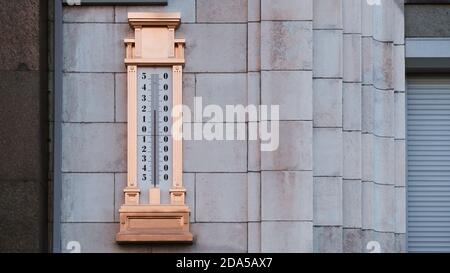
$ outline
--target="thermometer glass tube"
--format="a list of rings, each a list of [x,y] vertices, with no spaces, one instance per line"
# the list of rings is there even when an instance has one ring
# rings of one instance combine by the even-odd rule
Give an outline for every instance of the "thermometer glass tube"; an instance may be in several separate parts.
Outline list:
[[[150,202],[148,193],[151,188],[160,188],[161,192],[161,203],[168,203],[169,191],[172,181],[172,138],[171,134],[172,126],[172,67],[142,67],[138,69],[137,78],[137,174],[137,180],[141,193],[140,197],[141,204],[147,204]]]

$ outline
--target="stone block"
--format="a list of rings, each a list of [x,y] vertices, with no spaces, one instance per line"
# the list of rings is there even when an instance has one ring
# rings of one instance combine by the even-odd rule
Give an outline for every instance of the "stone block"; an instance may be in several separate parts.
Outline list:
[[[126,172],[126,124],[109,124],[105,123],[79,124],[71,123],[73,124],[63,124],[62,129],[62,171],[67,172]]]
[[[406,224],[407,226],[406,220],[407,216],[406,215],[407,209],[406,198],[407,200],[406,193],[406,188],[402,187],[396,187],[395,190],[395,208],[396,212],[395,221],[395,232],[398,233],[402,233],[402,234],[406,233]]]
[[[314,77],[319,78],[341,78],[343,75],[343,39],[342,30],[314,30]],[[334,2],[339,2],[335,0],[331,0]]]
[[[63,9],[63,22],[66,23],[114,23],[114,6],[65,6]]]
[[[262,170],[294,171],[299,170],[312,170],[312,142],[313,138],[312,127],[312,122],[306,121],[282,121],[279,125],[279,147],[274,151],[261,151],[261,166]]]
[[[183,24],[177,32],[178,37],[187,37],[186,46],[186,61],[185,72],[246,72],[247,68],[247,24]]]
[[[131,37],[131,28],[125,24],[113,24],[105,23],[101,24],[89,23],[82,24],[64,24],[63,29],[63,41],[64,61],[63,70],[66,72],[125,72],[124,57],[125,59],[125,48],[122,40],[127,37]]]
[[[259,22],[257,23],[249,22],[248,25],[247,51],[248,56],[247,67],[248,71],[261,71],[261,26]]]
[[[313,155],[314,167],[314,176],[342,176],[343,172],[343,145],[342,132],[340,128],[315,128],[314,131]]]
[[[304,21],[263,21],[261,24],[261,65],[263,70],[311,70],[313,66],[313,42],[312,23]]]
[[[362,120],[362,132],[365,133],[373,133],[374,121],[374,90],[373,86],[362,86],[362,112],[361,116]]]
[[[115,21],[118,23],[124,23],[128,22],[128,13],[131,12],[180,12],[181,18],[182,23],[194,23],[196,20],[196,0],[168,0],[168,6],[115,6]]]
[[[343,253],[343,232],[342,227],[328,227],[314,226],[314,253]]]
[[[362,42],[360,34],[343,34],[343,59],[345,60],[343,63],[343,80],[346,82],[362,82]]]
[[[261,0],[261,12],[262,20],[281,20],[279,21],[287,20],[313,20],[313,0],[279,0],[275,1],[271,0]]]
[[[222,23],[243,22],[247,22],[247,18],[248,14],[247,11],[248,5],[247,0],[229,0],[225,1],[221,0],[197,0],[196,7],[196,12],[197,22],[202,23],[215,23],[219,22]]]
[[[406,137],[406,110],[405,93],[397,93],[397,91],[394,95],[395,119],[395,138],[398,139],[405,139]]]
[[[362,185],[362,228],[366,230],[370,230],[374,228],[373,221],[374,200],[374,183],[372,182],[364,182],[363,180]]]
[[[393,138],[385,138],[374,136],[373,149],[373,181],[381,184],[385,184],[394,185],[395,181],[395,144]]]
[[[383,1],[382,5],[373,5],[373,36],[375,40],[379,41],[388,42],[393,41],[394,19],[394,6],[396,5],[395,1]]]
[[[342,0],[343,10],[343,23],[344,33],[360,34],[362,30],[362,2],[364,1],[358,0],[344,0],[343,2]]]
[[[248,152],[247,165],[248,171],[251,171],[256,172],[261,170],[261,144],[259,139],[257,140],[250,140],[246,143],[248,143]],[[249,130],[254,130],[250,128],[258,128],[259,123],[255,122],[248,122]]]
[[[361,131],[362,115],[362,87],[360,83],[343,83],[342,91],[343,95],[342,108],[343,130],[356,131]]]
[[[198,173],[200,174],[196,174],[196,221],[201,222],[245,222],[248,218],[247,212],[248,212],[247,174],[220,173],[214,174]]]
[[[395,140],[395,185],[398,187],[405,187],[406,185],[406,159],[407,161],[406,154],[406,141],[404,140]]]
[[[196,223],[191,225],[191,231],[194,235],[194,243],[191,245],[182,245],[178,244],[168,245],[153,246],[152,251],[155,253],[184,253],[188,252],[199,253],[244,253],[248,251],[247,245],[248,241],[248,227],[247,223]]]
[[[360,180],[343,180],[343,224],[344,228],[362,228],[362,185]]]
[[[363,252],[363,231],[360,229],[348,229],[344,228],[343,231],[343,252],[346,253],[359,253]]]
[[[119,230],[119,224],[113,223],[63,223],[61,226],[61,249],[63,253],[71,253],[78,250],[76,248],[78,244],[80,247],[79,251],[82,253],[117,253],[128,252],[135,253],[140,252],[147,253],[151,253],[151,247],[147,245],[118,245],[115,240],[115,236]]]
[[[314,29],[342,29],[343,25],[342,19],[343,7],[342,0],[314,0]]]
[[[237,105],[242,105],[246,106],[248,97],[247,88],[247,74],[241,73],[233,74],[229,73],[225,74],[220,74],[215,73],[211,74],[196,74],[196,97],[202,98],[203,109],[204,108],[210,105],[218,105],[224,113],[228,104],[233,107]],[[207,121],[211,119],[206,117],[202,120]],[[243,122],[246,120],[240,120],[237,122]],[[231,120],[227,120],[227,122],[234,122]]]
[[[394,88],[394,58],[393,49],[394,47],[392,43],[382,42],[377,41],[373,40],[372,48],[373,60],[373,80],[374,86],[378,89],[386,90]]]
[[[261,222],[261,251],[264,253],[309,253],[313,252],[313,226],[312,222]]]
[[[373,172],[374,157],[373,156],[374,151],[372,150],[374,149],[373,140],[374,136],[371,134],[362,134],[361,137],[362,146],[361,150],[362,154],[362,180],[365,181],[373,181],[374,177]]]
[[[124,73],[116,73],[115,76],[115,121],[118,122],[127,122],[127,112],[128,108],[127,103],[128,102],[127,95],[127,75]]]
[[[63,77],[63,116],[62,118],[64,122],[114,122],[114,97],[114,75],[107,73],[66,73]]]
[[[396,209],[395,190],[394,185],[383,185],[374,183],[373,188],[373,224],[374,230],[382,232],[395,232]]]
[[[248,0],[248,21],[251,22],[257,22],[261,20],[261,0]]]
[[[114,222],[114,174],[102,174],[98,173],[84,174],[70,174],[63,174],[62,187],[61,222]]]
[[[280,120],[312,120],[312,99],[313,95],[312,76],[312,71],[263,71],[261,77],[261,97],[263,105],[279,105],[280,109]]]
[[[373,133],[378,136],[387,137],[394,137],[395,115],[395,107],[394,92],[390,90],[388,91],[373,89]]]
[[[261,203],[262,221],[276,221],[297,220],[312,221],[313,217],[313,186],[312,173],[311,171],[301,172],[281,172],[271,171],[267,172],[263,171],[261,175]]]
[[[314,177],[314,225],[325,226],[342,226],[343,222],[343,191],[342,178],[338,177]]]
[[[247,189],[248,195],[247,199],[248,215],[248,221],[261,221],[261,174],[258,172],[249,172],[247,175]]]
[[[314,127],[342,127],[342,104],[343,100],[342,95],[342,80],[338,79],[315,79],[314,82],[313,100],[314,102],[314,117],[313,121]]]
[[[372,37],[362,37],[362,80],[364,84],[372,84],[373,82],[374,66],[373,68],[374,64],[373,55],[374,57],[373,48],[373,41]]]
[[[248,253],[260,253],[261,251],[261,223],[259,222],[251,222],[253,223],[248,223]]]
[[[394,67],[393,67],[395,75],[394,76],[394,89],[397,91],[405,91],[406,89],[406,79],[405,52],[405,46],[403,45],[398,45],[394,46]]]
[[[361,179],[362,175],[362,171],[361,162],[362,162],[361,133],[357,131],[350,132],[343,132],[343,179]]]
[[[183,149],[184,159],[184,171],[189,172],[247,172],[247,141],[225,141],[227,140],[219,141],[218,140],[210,141],[205,140],[199,141],[192,140],[190,141],[184,141]],[[195,157],[198,160],[190,160]]]

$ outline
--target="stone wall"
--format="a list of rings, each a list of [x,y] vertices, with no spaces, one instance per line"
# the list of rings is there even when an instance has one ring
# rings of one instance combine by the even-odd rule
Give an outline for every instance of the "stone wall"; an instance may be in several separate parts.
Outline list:
[[[21,1],[0,0],[0,30],[3,40],[0,50],[0,59],[2,63],[0,70],[0,208],[0,252],[37,252],[46,251],[47,247],[47,164],[48,160],[47,107],[47,45],[46,41],[47,35],[46,26],[47,8],[46,1],[33,0]]]
[[[404,62],[403,1],[383,1],[383,6],[370,6],[366,0],[169,0],[168,7],[64,7],[64,56],[62,250],[71,241],[79,241],[84,252],[108,251],[199,252],[363,252],[368,241],[378,241],[385,253],[404,250],[405,217]],[[183,23],[176,35],[186,37],[186,64],[183,82],[184,104],[192,105],[194,96],[203,97],[203,104],[280,104],[280,148],[274,152],[260,152],[260,143],[252,141],[184,141],[184,182],[188,190],[187,201],[191,209],[191,227],[196,239],[194,245],[118,246],[113,239],[119,227],[117,210],[123,201],[122,190],[126,183],[126,91],[123,38],[133,36],[126,18],[129,11],[181,11]],[[247,127],[257,124],[259,120],[248,120]]]

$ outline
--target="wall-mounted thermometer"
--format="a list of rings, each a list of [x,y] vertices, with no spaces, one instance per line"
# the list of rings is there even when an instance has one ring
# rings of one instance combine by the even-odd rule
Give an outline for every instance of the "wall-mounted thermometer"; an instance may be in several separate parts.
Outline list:
[[[175,29],[180,25],[180,13],[128,13],[129,22],[134,31],[135,38],[125,40],[126,52],[128,107],[128,176],[127,186],[124,190],[125,201],[120,210],[120,231],[115,238],[119,243],[142,242],[192,242],[193,236],[189,231],[189,209],[185,204],[186,191],[182,181],[182,139],[178,130],[173,131],[172,126],[181,116],[172,115],[172,108],[182,105],[182,74],[184,62],[184,39],[175,39]]]

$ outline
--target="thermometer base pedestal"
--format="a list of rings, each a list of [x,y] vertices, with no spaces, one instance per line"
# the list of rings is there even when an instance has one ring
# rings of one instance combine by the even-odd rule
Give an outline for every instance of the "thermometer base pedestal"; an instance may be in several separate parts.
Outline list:
[[[189,231],[189,209],[187,206],[167,205],[123,205],[120,210],[120,231],[116,236],[117,243],[144,243],[148,242],[161,243],[167,243],[171,242],[182,243],[193,243],[193,236]]]

